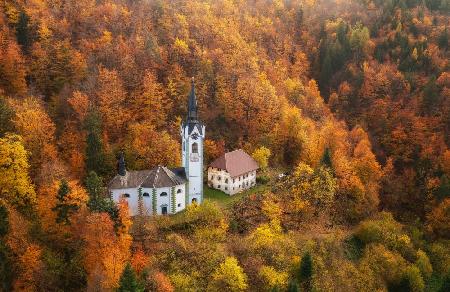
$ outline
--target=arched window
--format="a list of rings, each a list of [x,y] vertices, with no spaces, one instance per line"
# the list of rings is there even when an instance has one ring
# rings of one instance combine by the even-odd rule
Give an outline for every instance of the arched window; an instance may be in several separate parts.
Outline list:
[[[192,153],[198,153],[198,143],[194,142],[192,145]]]
[[[149,197],[150,196],[149,193],[143,193],[143,197]]]
[[[161,197],[166,196],[167,196],[167,193],[166,192],[162,192],[160,195]]]
[[[182,193],[182,191],[183,190],[179,189],[178,188],[177,193]]]
[[[126,193],[121,196],[124,198],[129,198],[130,196],[130,194]]]

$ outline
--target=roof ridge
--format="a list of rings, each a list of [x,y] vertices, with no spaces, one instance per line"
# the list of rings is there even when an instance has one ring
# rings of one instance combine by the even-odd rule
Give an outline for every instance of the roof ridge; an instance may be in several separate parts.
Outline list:
[[[153,182],[153,188],[155,188],[155,184],[158,178],[160,167],[158,164],[156,171],[155,178]]]
[[[169,169],[167,167],[163,166],[162,167],[164,171],[171,181],[172,183],[176,184],[178,183],[174,180],[173,176],[171,176],[168,172]]]
[[[142,180],[139,184],[139,186],[140,188],[145,181],[150,175],[152,172],[151,168],[150,170],[141,170],[142,172],[147,171],[149,172],[145,175],[147,176],[144,176]]]

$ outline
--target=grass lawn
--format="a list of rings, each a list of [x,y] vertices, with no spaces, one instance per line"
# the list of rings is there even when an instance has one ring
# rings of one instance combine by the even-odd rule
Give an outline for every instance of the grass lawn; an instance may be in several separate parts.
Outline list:
[[[246,197],[251,194],[258,193],[262,192],[268,189],[268,185],[257,185],[252,188],[236,194],[231,196],[221,191],[211,188],[204,184],[204,199],[216,202],[220,207],[225,208],[230,207],[233,203],[238,201]]]

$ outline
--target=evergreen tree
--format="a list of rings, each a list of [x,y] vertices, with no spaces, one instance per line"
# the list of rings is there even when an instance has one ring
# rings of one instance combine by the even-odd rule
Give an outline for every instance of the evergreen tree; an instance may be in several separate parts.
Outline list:
[[[57,216],[56,221],[59,223],[70,224],[69,217],[70,214],[77,209],[77,206],[72,204],[68,204],[66,201],[66,196],[70,193],[70,189],[68,183],[64,178],[60,183],[59,189],[57,195],[57,203],[55,207],[53,209],[57,214]]]
[[[11,132],[15,129],[14,128],[12,121],[14,114],[13,110],[10,107],[6,102],[5,98],[2,96],[0,96],[0,137],[5,136],[3,135],[7,132]]]
[[[439,292],[441,292],[450,291],[450,274],[446,276],[443,280],[443,282],[439,290]]]
[[[129,263],[128,262],[121,276],[119,283],[119,287],[117,291],[122,292],[137,292],[144,291],[143,285],[139,282],[133,269]]]
[[[12,269],[10,257],[10,251],[4,239],[9,230],[9,226],[8,211],[4,205],[0,204],[0,291],[11,291],[12,273]]]
[[[291,280],[288,285],[287,292],[298,292],[299,290],[297,283],[295,280]]]
[[[325,151],[321,160],[321,164],[330,168],[331,169],[333,168],[332,164],[331,153],[330,149],[327,147],[325,150]]]
[[[9,227],[8,211],[4,205],[2,203],[0,206],[0,239],[2,238],[8,233]]]
[[[440,35],[438,39],[438,45],[440,49],[448,50],[448,45],[449,39],[447,29],[445,29]]]
[[[434,111],[439,100],[439,89],[437,85],[436,84],[436,78],[433,76],[428,82],[425,86],[423,92],[423,104],[422,104],[425,114],[432,115]]]
[[[86,167],[88,172],[94,171],[101,176],[107,175],[111,170],[110,164],[104,148],[103,141],[101,135],[101,117],[95,110],[91,110],[88,114],[85,121],[85,127],[88,133],[87,136],[86,159]]]
[[[312,257],[310,253],[311,252],[306,252],[303,256],[300,265],[299,277],[300,281],[305,289],[306,290],[310,290],[310,282],[312,275],[313,271],[312,266]]]
[[[24,52],[28,52],[29,49],[31,44],[30,30],[29,27],[29,18],[27,14],[23,11],[21,11],[19,15],[19,19],[16,28],[16,33],[17,43],[21,45]]]
[[[116,230],[120,225],[121,223],[119,219],[119,211],[116,205],[111,198],[104,193],[105,189],[103,183],[103,179],[97,175],[95,171],[91,171],[86,178],[85,185],[89,195],[89,200],[87,205],[92,212],[104,212],[108,213],[111,219],[114,223]]]
[[[103,182],[102,178],[97,175],[95,171],[90,171],[87,177],[86,178],[85,185],[87,190],[89,194],[89,199],[88,206],[93,210],[99,209],[99,208],[102,203]]]

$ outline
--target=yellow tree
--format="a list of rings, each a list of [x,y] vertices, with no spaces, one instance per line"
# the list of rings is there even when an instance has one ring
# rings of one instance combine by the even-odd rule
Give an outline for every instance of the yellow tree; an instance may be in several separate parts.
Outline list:
[[[166,93],[165,89],[161,83],[157,82],[156,78],[151,72],[147,72],[143,80],[140,90],[135,95],[133,102],[133,119],[140,122],[144,121],[149,122],[158,128],[165,125],[168,111],[172,106],[171,102]]]
[[[4,138],[0,138],[0,198],[5,199],[10,204],[20,208],[30,207],[36,203],[36,195],[28,173],[29,167],[27,156],[27,153],[24,147],[20,136],[11,134],[7,134]]]
[[[268,165],[269,158],[271,155],[271,150],[263,146],[262,146],[258,148],[252,153],[252,156],[257,162],[261,169],[266,169]]]
[[[130,165],[131,168],[140,169],[144,169],[159,164],[173,166],[178,165],[180,160],[179,151],[179,143],[171,137],[166,131],[158,132],[153,125],[146,123],[137,123],[130,126],[128,132],[126,139],[126,153],[133,158],[128,161],[133,161],[134,165]]]
[[[242,269],[239,264],[236,258],[232,257],[227,257],[223,263],[215,270],[212,276],[212,282],[210,283],[210,287],[211,291],[234,291],[232,292],[241,291],[245,291],[248,286],[247,281],[247,277]]]
[[[13,120],[14,125],[18,132],[23,137],[23,141],[26,148],[30,153],[30,164],[33,170],[33,173],[37,173],[42,163],[56,158],[56,153],[54,145],[54,141],[55,125],[46,112],[40,101],[32,96],[24,100],[15,102],[13,104],[16,114]]]
[[[26,69],[24,60],[20,52],[21,52],[20,48],[14,40],[8,40],[8,35],[10,34],[7,29],[8,25],[4,24],[3,17],[0,20],[0,40],[2,40],[2,44],[0,47],[0,89],[4,89],[5,93],[13,95],[18,94],[24,94],[26,90],[26,83],[25,79],[26,75]]]
[[[109,138],[114,141],[120,138],[125,131],[127,125],[130,117],[129,113],[126,108],[126,93],[123,87],[123,84],[118,74],[115,70],[109,70],[99,66],[98,85],[97,95],[99,108],[104,123],[104,127],[109,135]]]

